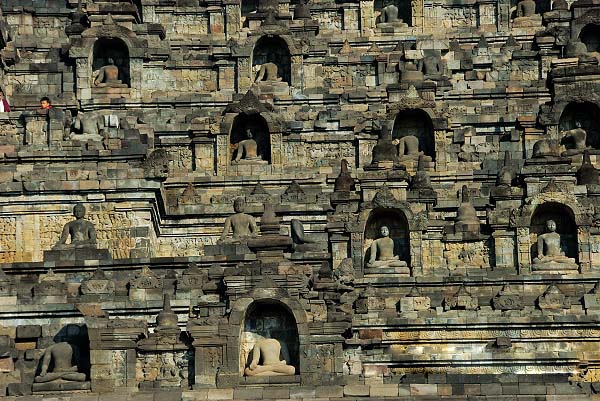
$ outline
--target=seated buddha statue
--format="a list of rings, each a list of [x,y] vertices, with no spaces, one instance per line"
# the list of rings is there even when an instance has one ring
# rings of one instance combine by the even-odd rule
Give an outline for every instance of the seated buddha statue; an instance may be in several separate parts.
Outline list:
[[[567,257],[561,249],[560,240],[560,236],[556,231],[556,223],[552,220],[548,220],[546,223],[547,232],[538,236],[537,243],[538,256],[533,259],[532,270],[574,270],[578,269],[575,259]]]
[[[369,268],[402,267],[407,267],[407,263],[405,261],[401,261],[397,255],[394,255],[394,241],[389,236],[389,230],[387,226],[382,226],[380,229],[381,238],[376,239],[371,245],[370,250],[370,259],[366,266]]]

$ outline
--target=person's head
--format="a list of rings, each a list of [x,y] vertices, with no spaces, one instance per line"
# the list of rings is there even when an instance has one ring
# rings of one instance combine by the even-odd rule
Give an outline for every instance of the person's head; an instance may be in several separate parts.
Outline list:
[[[42,109],[47,109],[51,108],[51,102],[49,98],[47,97],[42,97],[40,100],[40,105]]]
[[[1,89],[0,92],[0,99],[4,98],[4,93]]]
[[[388,237],[389,235],[389,228],[386,226],[382,226],[380,229],[380,233],[382,237]]]
[[[582,126],[580,121],[576,121],[575,124],[576,128],[581,128],[581,126]]]
[[[108,58],[107,61],[109,65],[114,65],[114,59],[112,58]]]
[[[247,128],[246,131],[246,135],[248,139],[252,139],[253,137],[253,136],[252,132],[250,128]]]
[[[556,229],[556,224],[554,220],[548,220],[546,223],[547,230],[550,232],[554,232]]]
[[[245,209],[245,202],[244,198],[240,197],[239,197],[234,200],[234,211],[237,213],[242,213]]]
[[[84,217],[86,211],[84,205],[80,203],[77,203],[74,207],[73,212],[74,216],[79,219]]]

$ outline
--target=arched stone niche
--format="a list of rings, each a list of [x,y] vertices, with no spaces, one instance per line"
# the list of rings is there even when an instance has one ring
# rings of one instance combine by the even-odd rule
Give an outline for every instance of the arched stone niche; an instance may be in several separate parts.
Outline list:
[[[560,117],[559,124],[559,132],[570,130],[576,128],[576,122],[581,123],[581,127],[587,132],[587,144],[595,149],[600,149],[600,109],[596,104],[589,102],[578,103],[572,102],[565,107]]]
[[[582,42],[588,44],[583,40],[594,42],[594,43],[598,41],[597,31],[600,26],[600,9],[596,8],[581,7],[577,7],[577,2],[575,2],[571,8],[574,18],[571,23],[571,38],[579,38]],[[597,51],[595,50],[591,50],[589,46],[587,51]]]
[[[374,8],[375,12],[381,12],[383,8],[389,5],[395,5],[398,9],[398,18],[410,26],[413,26],[412,10],[413,6],[413,1],[386,0],[374,0]],[[383,22],[381,15],[377,19],[377,23]]]
[[[388,227],[390,233],[389,237],[393,239],[394,243],[394,255],[397,255],[401,261],[405,261],[410,268],[411,265],[410,260],[411,256],[410,245],[410,235],[408,222],[404,213],[398,209],[377,208],[371,211],[365,225],[364,234],[364,267],[368,262],[371,255],[370,247],[374,240],[380,238],[380,230],[382,226]]]
[[[257,144],[261,145],[257,150],[267,157],[268,163],[257,164],[250,167],[257,174],[281,171],[282,165],[282,138],[284,127],[284,123],[280,118],[271,104],[261,102],[253,91],[248,91],[239,101],[228,105],[224,111],[219,130],[216,134],[216,149],[202,152],[206,154],[212,153],[217,155],[216,166],[216,175],[227,174],[235,174],[241,169],[248,173],[249,165],[241,165],[232,163],[232,159],[236,156],[236,150],[233,144],[237,142],[239,138],[244,137],[245,133],[244,128],[246,124],[252,129],[257,129],[259,136],[264,133],[265,137],[257,139]]]
[[[299,339],[297,327],[293,314],[282,304],[274,300],[262,300],[253,303],[248,307],[240,336],[240,374],[244,376],[244,370],[250,363],[252,358],[251,354],[253,348],[257,342],[265,338],[272,338],[278,340],[283,347],[287,348],[290,360],[286,360],[287,364],[295,367],[297,372],[299,368]]]
[[[231,127],[230,136],[230,156],[229,160],[232,161],[236,158],[239,151],[241,151],[238,146],[241,141],[247,139],[247,130],[251,130],[254,139],[257,143],[258,146],[257,153],[262,160],[270,163],[271,159],[271,148],[269,130],[266,120],[259,114],[251,114],[239,113],[234,119]]]
[[[274,63],[278,68],[278,77],[280,77],[283,82],[287,82],[290,86],[292,84],[291,77],[291,53],[285,40],[278,36],[263,36],[254,45],[252,56],[252,68],[253,80],[256,80],[260,66],[266,63]]]
[[[122,96],[133,99],[139,98],[141,94],[143,78],[143,59],[147,56],[148,45],[146,40],[138,38],[134,31],[117,24],[108,16],[102,25],[94,26],[83,31],[79,37],[70,37],[69,57],[75,59],[76,71],[76,83],[77,97],[84,104],[89,102],[93,99],[98,102],[105,94],[97,92],[99,88],[93,88],[93,73],[101,64],[105,63],[108,57],[112,54],[120,63],[119,69],[123,76],[122,80],[128,84],[129,88],[122,88]]]
[[[590,228],[592,224],[591,214],[587,208],[582,206],[572,192],[561,183],[556,183],[553,188],[543,188],[541,192],[527,199],[525,204],[511,213],[510,226],[516,229],[517,257],[517,264],[520,273],[527,273],[531,271],[531,266],[534,256],[537,256],[537,245],[533,245],[537,240],[537,236],[545,232],[545,221],[553,218],[557,224],[557,231],[561,236],[561,246],[567,257],[577,259],[581,272],[588,271],[591,265],[590,242]]]
[[[395,118],[393,123],[392,136],[393,139],[398,139],[410,135],[419,138],[419,150],[424,152],[428,156],[435,160],[436,147],[435,146],[435,136],[432,121],[428,113],[420,109],[408,109],[399,111]]]
[[[579,34],[579,38],[581,42],[585,44],[588,52],[600,52],[600,25],[596,24],[586,24],[581,30]]]
[[[264,328],[264,318],[268,321],[267,325],[274,324],[279,325],[284,322],[294,325],[296,329],[288,327],[279,334],[289,339],[297,335],[296,345],[292,345],[290,353],[294,354],[292,362],[296,368],[296,375],[316,373],[311,371],[311,365],[308,359],[313,350],[305,311],[299,300],[290,296],[286,290],[280,287],[272,288],[265,279],[263,283],[266,287],[254,288],[249,292],[231,302],[231,310],[226,333],[223,337],[226,343],[226,354],[232,356],[224,359],[225,363],[219,376],[217,385],[221,387],[239,383],[242,375],[241,364],[247,349],[251,348],[258,335],[252,331],[256,326],[256,322],[262,319]],[[290,376],[290,381],[295,376]],[[341,346],[339,350],[341,358]],[[271,320],[271,316],[276,320]]]
[[[561,241],[561,249],[565,252],[565,256],[578,260],[578,250],[577,227],[572,209],[562,204],[554,202],[547,202],[537,207],[532,215],[529,229],[531,241],[530,251],[531,259],[535,258],[538,254],[537,243],[538,236],[546,233],[546,222],[552,219],[556,224],[556,232],[560,235]]]
[[[364,274],[365,264],[368,258],[367,252],[373,240],[379,237],[380,226],[384,224],[385,220],[389,218],[390,237],[398,236],[398,241],[395,241],[395,251],[400,256],[400,260],[405,260],[410,268],[410,272],[413,276],[422,274],[422,244],[423,232],[427,230],[428,224],[427,212],[413,213],[408,203],[396,199],[388,187],[384,187],[375,194],[373,200],[362,205],[359,213],[354,223],[350,223],[345,226],[349,236],[348,257],[352,258],[356,276],[361,278]]]
[[[92,71],[96,71],[104,66],[109,65],[109,59],[113,60],[119,71],[119,78],[123,83],[130,87],[130,62],[129,51],[124,41],[118,38],[99,38],[94,44],[92,62]]]

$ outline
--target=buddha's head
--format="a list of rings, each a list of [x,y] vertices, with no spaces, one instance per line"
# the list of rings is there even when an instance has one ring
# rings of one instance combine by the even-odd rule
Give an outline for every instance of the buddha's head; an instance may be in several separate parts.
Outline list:
[[[382,226],[380,229],[380,233],[382,237],[388,237],[389,235],[389,228],[386,226]]]
[[[234,200],[234,211],[237,213],[243,213],[245,209],[245,202],[244,198],[240,197],[239,197]]]
[[[85,215],[86,210],[83,204],[79,203],[74,206],[73,213],[76,218],[79,219],[83,218]]]
[[[550,232],[555,232],[556,230],[556,224],[554,220],[548,220],[546,223],[547,230]]]

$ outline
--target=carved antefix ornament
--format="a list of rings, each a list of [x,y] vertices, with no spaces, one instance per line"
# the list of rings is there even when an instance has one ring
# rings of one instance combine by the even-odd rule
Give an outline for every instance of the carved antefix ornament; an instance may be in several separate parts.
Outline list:
[[[105,295],[113,294],[115,290],[115,283],[105,275],[101,268],[98,268],[89,279],[84,280],[81,285],[80,289],[82,294],[87,295]]]
[[[130,281],[130,289],[156,289],[162,287],[162,283],[160,279],[146,266],[144,266],[141,271],[140,274]]]
[[[511,288],[509,284],[506,284],[498,294],[493,298],[492,303],[495,310],[519,310],[523,309],[523,302],[520,295]]]
[[[567,309],[570,307],[570,303],[563,292],[555,285],[551,284],[546,290],[538,299],[538,305],[540,309],[545,310],[552,310]]]
[[[471,295],[471,294],[464,285],[461,285],[457,292],[444,298],[444,310],[478,310],[478,298]]]

